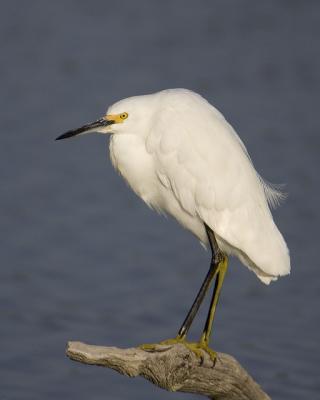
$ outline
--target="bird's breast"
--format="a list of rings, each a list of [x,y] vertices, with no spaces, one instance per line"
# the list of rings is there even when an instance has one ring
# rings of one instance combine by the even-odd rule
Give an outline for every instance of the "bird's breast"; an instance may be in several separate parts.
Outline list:
[[[161,208],[161,200],[158,192],[157,177],[155,171],[153,157],[146,151],[145,144],[142,138],[138,136],[127,134],[113,135],[110,140],[110,155],[112,163],[115,168],[127,182],[134,192],[152,207]]]

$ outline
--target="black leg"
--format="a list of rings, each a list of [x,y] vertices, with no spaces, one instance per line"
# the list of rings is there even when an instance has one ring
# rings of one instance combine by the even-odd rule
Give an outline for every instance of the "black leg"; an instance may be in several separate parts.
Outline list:
[[[228,260],[226,256],[224,256],[217,266],[218,270],[212,297],[209,310],[206,321],[202,336],[200,341],[207,347],[209,346],[210,336],[211,336],[212,326],[215,314],[216,309],[220,294],[225,275],[227,270]]]
[[[180,338],[184,338],[186,335],[193,321],[208,290],[215,275],[216,271],[216,265],[213,264],[212,263],[204,281],[203,282],[201,287],[191,307],[181,327],[179,330],[178,335]]]
[[[187,348],[195,353],[199,357],[203,357],[202,351],[206,352],[215,363],[217,355],[213,350],[209,348],[209,342],[214,315],[227,266],[227,257],[223,254],[219,248],[215,238],[214,232],[205,223],[205,227],[212,252],[212,257],[209,270],[201,287],[180,329],[176,338],[163,341],[159,344],[171,345],[179,343],[184,344]],[[199,308],[211,284],[215,277],[216,277],[215,285],[208,315],[203,333],[199,342],[194,343],[186,341],[185,338]],[[154,344],[144,344],[139,347],[147,351],[155,351],[156,345]]]
[[[178,333],[178,338],[184,338],[186,335],[196,315],[211,284],[213,279],[216,275],[219,264],[223,258],[223,256],[219,248],[214,235],[214,232],[205,223],[205,228],[207,233],[212,254],[212,257],[209,270],[195,299],[181,327]]]

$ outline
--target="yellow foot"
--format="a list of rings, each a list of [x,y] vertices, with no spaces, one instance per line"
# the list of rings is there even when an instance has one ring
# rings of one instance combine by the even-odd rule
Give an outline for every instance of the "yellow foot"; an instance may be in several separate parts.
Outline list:
[[[160,345],[173,345],[179,343],[185,343],[185,339],[183,339],[178,336],[175,338],[169,339],[162,341],[158,343],[144,344],[139,345],[139,348],[144,349],[142,350],[153,352],[151,351],[156,351],[156,348]]]
[[[195,354],[198,358],[202,358],[203,360],[203,351],[207,353],[213,362],[215,363],[217,357],[217,353],[213,350],[209,348],[209,347],[204,341],[194,342],[189,342],[185,339],[183,338],[178,337],[170,339],[169,339],[153,344],[143,344],[139,346],[142,349],[146,351],[156,351],[157,346],[162,345],[172,345],[180,343],[184,345],[184,346]]]
[[[217,354],[214,350],[210,349],[208,345],[204,342],[201,341],[197,342],[189,342],[185,341],[183,344],[199,358],[203,358],[203,352],[207,353],[211,359],[214,363],[216,362]]]

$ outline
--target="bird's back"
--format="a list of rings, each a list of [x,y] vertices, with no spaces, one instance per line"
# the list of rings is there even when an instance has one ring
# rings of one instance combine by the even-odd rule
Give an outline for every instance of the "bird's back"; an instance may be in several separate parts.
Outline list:
[[[255,170],[244,146],[237,134],[224,118],[221,113],[200,96],[190,91],[182,89],[171,89],[153,95],[153,110],[148,135],[138,139],[140,151],[144,152],[149,164],[149,171],[140,174],[140,182],[144,175],[149,178],[150,197],[147,192],[144,199],[152,206],[175,217],[180,223],[190,230],[203,242],[207,240],[204,228],[204,222],[212,228],[216,235],[219,244],[224,251],[238,256],[244,264],[254,271],[263,282],[268,283],[279,276],[289,273],[290,263],[287,246],[281,234],[274,223],[268,204],[268,198],[275,200],[279,194],[263,182]],[[134,190],[134,181],[123,174]]]

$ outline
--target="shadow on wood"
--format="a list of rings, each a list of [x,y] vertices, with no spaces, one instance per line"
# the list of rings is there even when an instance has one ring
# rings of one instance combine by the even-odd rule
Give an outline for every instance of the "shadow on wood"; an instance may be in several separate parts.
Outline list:
[[[141,376],[158,386],[169,391],[176,391],[199,394],[218,400],[270,400],[270,398],[233,357],[223,353],[218,353],[215,366],[207,354],[203,352],[203,358],[197,358],[194,353],[181,344],[170,345],[159,345],[151,352],[136,348],[122,349],[111,347],[89,345],[79,342],[69,342],[65,353],[73,360],[87,364],[103,366],[113,369],[122,374],[132,377]]]

